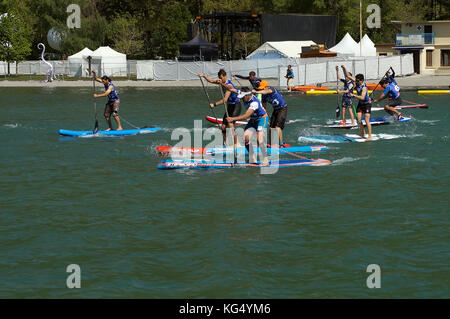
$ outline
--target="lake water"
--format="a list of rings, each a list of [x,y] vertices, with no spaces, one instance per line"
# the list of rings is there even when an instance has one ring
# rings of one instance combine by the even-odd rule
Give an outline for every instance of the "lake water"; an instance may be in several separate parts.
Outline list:
[[[449,274],[449,155],[450,151],[449,112],[450,96],[420,96],[409,91],[402,95],[405,99],[428,104],[430,109],[405,110],[403,114],[414,118],[410,123],[374,127],[374,132],[401,135],[399,139],[364,143],[329,144],[329,149],[319,154],[300,154],[332,160],[331,166],[282,168],[274,175],[262,175],[257,168],[161,171],[155,168],[160,160],[155,151],[157,145],[174,145],[170,135],[178,126],[192,129],[195,119],[203,121],[203,127],[212,127],[203,119],[210,111],[202,89],[154,89],[120,88],[121,104],[120,114],[133,124],[162,126],[163,130],[152,134],[119,138],[91,138],[71,139],[58,136],[58,129],[89,130],[94,126],[93,105],[90,88],[0,88],[1,197],[0,206],[0,298],[96,298],[100,297],[147,298],[448,298]],[[296,146],[299,135],[320,135],[342,133],[325,128],[310,128],[311,124],[323,124],[335,116],[336,97],[285,95],[289,108],[288,118],[296,122],[285,127],[285,142]],[[77,263],[81,268],[81,289],[68,289],[66,266]],[[381,289],[370,289],[366,286],[367,268],[372,263],[381,267]],[[101,128],[106,128],[102,113],[104,100],[97,100]],[[220,98],[219,92],[211,90],[209,95],[216,100]],[[222,116],[223,108],[218,107],[217,112]]]

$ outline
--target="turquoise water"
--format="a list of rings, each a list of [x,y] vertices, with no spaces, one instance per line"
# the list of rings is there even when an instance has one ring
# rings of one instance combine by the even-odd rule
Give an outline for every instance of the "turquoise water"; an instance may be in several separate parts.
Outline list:
[[[375,127],[373,132],[401,135],[399,139],[366,143],[330,144],[328,151],[310,156],[332,160],[331,166],[283,168],[275,175],[261,175],[259,169],[247,168],[200,171],[185,170],[165,171],[157,170],[156,145],[174,145],[170,135],[176,127],[192,128],[194,119],[202,120],[209,111],[202,89],[121,89],[121,115],[138,126],[157,125],[165,128],[158,133],[122,138],[96,138],[70,139],[57,136],[58,129],[86,130],[93,128],[93,106],[90,88],[26,89],[0,88],[2,99],[0,106],[1,180],[0,223],[0,297],[21,298],[121,297],[126,298],[430,298],[448,297],[449,275],[449,123],[450,96],[419,96],[414,93],[403,93],[405,99],[429,104],[429,109],[406,110],[404,114],[413,117],[412,123]],[[323,124],[334,117],[336,96],[286,96],[289,107],[289,119],[297,121],[285,127],[285,141],[295,146],[300,135],[320,135],[338,133],[325,128],[311,128],[310,124]],[[381,268],[381,289],[368,289],[366,284],[368,264],[378,264]],[[81,289],[68,289],[66,268],[70,263],[81,266]],[[101,116],[104,101],[98,101],[97,105]],[[211,90],[211,97],[219,99],[219,94]],[[211,127],[204,119],[203,127]]]

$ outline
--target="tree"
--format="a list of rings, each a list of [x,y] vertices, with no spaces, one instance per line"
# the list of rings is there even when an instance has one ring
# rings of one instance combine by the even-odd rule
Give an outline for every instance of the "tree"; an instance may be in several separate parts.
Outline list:
[[[155,19],[152,19],[152,22],[149,26],[149,31],[150,38],[148,43],[150,51],[150,56],[155,57],[159,57],[174,58],[178,52],[178,45],[187,40],[187,26],[190,22],[191,14],[185,5],[177,2],[170,2],[162,4],[159,8],[155,8],[154,14]]]
[[[108,36],[113,43],[114,49],[118,51],[126,54],[130,57],[135,58],[141,57],[144,53],[144,33],[141,27],[139,26],[137,17],[135,17],[128,13],[124,14],[118,15],[114,18],[108,29]]]
[[[31,52],[31,38],[32,32],[29,27],[19,16],[14,10],[0,16],[0,60],[8,62],[8,75],[10,75],[10,63],[16,61],[23,61]]]

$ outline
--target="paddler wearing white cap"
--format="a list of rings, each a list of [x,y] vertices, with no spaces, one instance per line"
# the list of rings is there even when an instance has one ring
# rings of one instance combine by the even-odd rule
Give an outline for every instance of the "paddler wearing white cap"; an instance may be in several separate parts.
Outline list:
[[[255,153],[249,150],[251,138],[256,130],[258,144],[260,148],[263,159],[261,165],[266,166],[268,165],[267,145],[265,139],[265,131],[268,125],[268,115],[260,100],[247,88],[243,88],[241,92],[238,93],[238,98],[243,100],[246,111],[244,114],[233,117],[228,117],[227,120],[230,123],[236,121],[248,120],[248,124],[246,125],[244,134],[245,146],[251,155],[250,161],[256,164],[256,158]]]
[[[251,90],[255,94],[262,94],[262,99],[263,105],[266,109],[266,102],[270,103],[273,107],[273,112],[270,119],[270,128],[274,128],[278,131],[279,141],[279,147],[285,147],[285,144],[283,142],[283,135],[282,131],[285,125],[287,114],[288,109],[287,104],[279,91],[273,87],[269,86],[268,82],[263,80],[258,87],[258,90]],[[269,130],[269,141],[270,137],[271,130]]]

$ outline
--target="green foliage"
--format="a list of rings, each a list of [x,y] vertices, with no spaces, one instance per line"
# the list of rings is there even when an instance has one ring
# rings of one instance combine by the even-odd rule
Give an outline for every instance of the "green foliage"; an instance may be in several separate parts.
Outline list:
[[[178,45],[186,41],[187,39],[187,26],[192,17],[186,6],[177,2],[169,2],[161,5],[161,6],[157,11],[157,17],[150,27],[150,54],[152,58],[160,57],[173,58],[178,54]]]
[[[23,61],[31,53],[31,38],[32,32],[29,27],[20,17],[16,11],[10,10],[7,14],[3,15],[0,20],[0,61],[5,61],[9,63],[16,61]]]
[[[40,41],[47,45],[47,34],[50,29],[55,28],[63,34],[63,42],[59,52],[47,46],[51,57],[69,56],[85,47],[95,49],[100,46],[109,45],[135,59],[158,58],[174,58],[178,53],[178,45],[188,40],[187,35],[187,26],[194,16],[216,12],[247,12],[277,14],[292,13],[337,15],[338,19],[337,41],[349,32],[355,40],[359,41],[359,0],[107,0],[0,0],[0,13],[14,10],[27,29],[32,40],[31,51],[26,58],[35,59],[40,55],[36,46]],[[450,18],[450,0],[363,0],[363,34],[367,33],[375,43],[392,43],[398,30],[398,25],[393,24],[391,20],[406,20],[413,21]],[[259,35],[254,33],[236,33],[236,52],[245,51],[250,52],[259,45]],[[368,29],[365,22],[369,14],[365,11],[368,4],[377,3],[381,8],[382,29]],[[66,23],[68,15],[66,11],[67,6],[73,3],[81,6],[81,29],[68,29]],[[210,34],[214,43],[219,41],[218,35]]]
[[[138,58],[144,55],[144,33],[141,27],[137,18],[128,13],[120,15],[116,15],[112,22],[108,28],[108,37],[112,40],[114,49],[129,56],[129,58]]]

